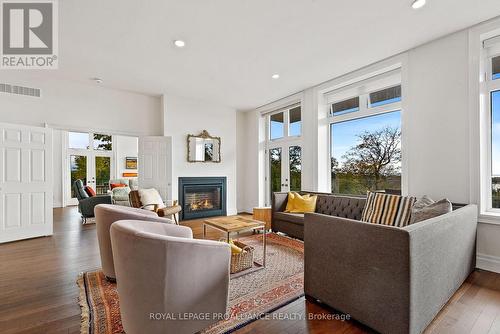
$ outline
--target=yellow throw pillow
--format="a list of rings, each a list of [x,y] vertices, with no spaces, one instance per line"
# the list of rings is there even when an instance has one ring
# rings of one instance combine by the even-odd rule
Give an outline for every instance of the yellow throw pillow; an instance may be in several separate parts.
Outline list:
[[[291,210],[293,210],[294,201],[296,193],[294,192],[289,192],[288,195],[287,204],[284,212],[291,212]]]
[[[231,248],[231,253],[233,254],[237,254],[242,253],[243,249],[242,249],[236,245],[235,245],[233,240],[231,238],[229,241],[229,244]]]
[[[231,248],[232,255],[233,254],[238,254],[242,253],[243,250],[239,247],[234,244],[230,244]]]
[[[295,193],[295,195],[293,199],[293,206],[289,212],[292,213],[298,213],[315,212],[317,197],[316,195],[312,196],[308,194],[303,196],[297,193]]]
[[[295,203],[297,202],[297,198],[310,198],[310,195],[308,194],[302,196],[296,192],[289,192],[288,195],[287,204],[284,212],[286,212],[288,213],[293,211],[294,209]]]

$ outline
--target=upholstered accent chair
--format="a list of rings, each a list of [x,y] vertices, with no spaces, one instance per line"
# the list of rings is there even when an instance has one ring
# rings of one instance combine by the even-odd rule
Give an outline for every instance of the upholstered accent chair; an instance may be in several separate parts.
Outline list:
[[[101,204],[95,207],[96,227],[100,253],[102,268],[103,272],[107,279],[112,281],[116,279],[111,242],[110,235],[110,229],[112,224],[119,220],[133,219],[138,220],[160,223],[170,224],[174,223],[170,220],[165,218],[161,218],[155,213],[151,211],[122,206]]]
[[[102,195],[90,197],[86,192],[82,180],[76,180],[73,185],[73,189],[78,200],[78,210],[81,214],[84,225],[86,222],[87,218],[91,218],[95,216],[94,213],[94,209],[97,205],[102,204],[112,204],[111,196],[107,195]]]
[[[111,184],[124,184],[130,188],[131,190],[135,190],[139,189],[138,180],[138,178],[134,177],[130,178],[124,178],[110,179],[109,182],[109,186],[111,191]]]
[[[227,310],[231,252],[228,244],[215,241],[193,239],[191,229],[183,226],[126,220],[122,220],[111,225],[111,239],[116,273],[122,323],[126,334],[195,333],[219,321]],[[166,314],[171,316],[161,320],[151,319],[151,314]],[[207,316],[190,319],[178,319],[186,314]]]
[[[182,212],[182,208],[175,199],[171,206],[168,206],[164,208],[160,208],[156,205],[148,204],[143,204],[140,197],[138,190],[132,190],[129,194],[129,201],[131,206],[135,208],[145,209],[146,210],[150,210],[156,212],[158,216],[173,219],[176,224],[179,224],[177,216],[181,210]]]

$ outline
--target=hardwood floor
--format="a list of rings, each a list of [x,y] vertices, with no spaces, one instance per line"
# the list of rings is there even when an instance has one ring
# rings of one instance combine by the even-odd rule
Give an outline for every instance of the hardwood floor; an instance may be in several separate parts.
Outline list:
[[[23,241],[0,245],[0,334],[19,333],[79,333],[80,325],[80,309],[77,303],[78,289],[75,282],[78,274],[83,271],[93,270],[100,267],[100,262],[95,228],[93,224],[83,226],[75,208],[54,209],[54,236]],[[500,274],[477,270],[471,275],[428,328],[425,333],[500,333]],[[336,312],[302,298],[281,308],[265,319],[254,322],[241,329],[237,333],[271,334],[276,333],[372,333],[369,329],[354,321],[326,320],[312,320],[308,317],[326,315]],[[201,237],[201,221],[191,221],[185,224],[193,229],[195,236]],[[209,237],[218,238],[217,231],[209,228]]]

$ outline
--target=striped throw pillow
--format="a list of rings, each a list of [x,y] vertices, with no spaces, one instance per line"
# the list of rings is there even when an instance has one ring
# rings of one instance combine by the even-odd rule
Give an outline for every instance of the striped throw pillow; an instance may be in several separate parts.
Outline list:
[[[417,198],[395,195],[391,195],[383,193],[378,193],[368,192],[367,199],[362,215],[361,221],[377,224],[388,225],[398,227],[403,227],[409,224],[411,213],[411,209]]]

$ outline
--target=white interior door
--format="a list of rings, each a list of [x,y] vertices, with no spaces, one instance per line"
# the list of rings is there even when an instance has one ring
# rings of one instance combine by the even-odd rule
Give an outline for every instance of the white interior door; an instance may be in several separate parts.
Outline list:
[[[138,162],[139,188],[154,188],[158,190],[163,200],[170,203],[172,199],[172,138],[163,136],[144,136],[139,138],[139,160]]]
[[[52,209],[53,205],[52,146],[52,129],[32,127],[10,124],[0,123],[0,243],[42,236],[53,235],[53,220]]]

